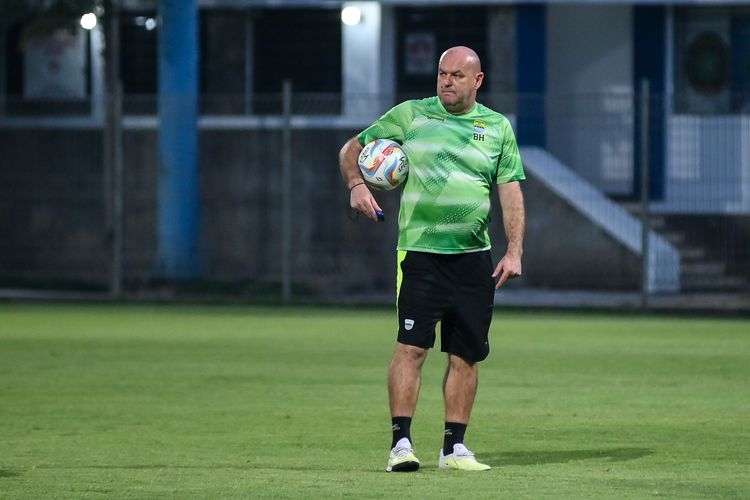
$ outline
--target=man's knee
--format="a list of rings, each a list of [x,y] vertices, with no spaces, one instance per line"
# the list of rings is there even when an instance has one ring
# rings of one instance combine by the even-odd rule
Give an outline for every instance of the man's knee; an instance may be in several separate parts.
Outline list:
[[[399,361],[418,366],[422,364],[426,358],[428,350],[424,348],[401,343],[397,343],[394,355],[394,361],[398,360]]]
[[[449,354],[448,357],[449,363],[449,367],[451,371],[463,372],[476,372],[478,368],[478,362],[472,361],[467,360],[457,355],[453,354]]]

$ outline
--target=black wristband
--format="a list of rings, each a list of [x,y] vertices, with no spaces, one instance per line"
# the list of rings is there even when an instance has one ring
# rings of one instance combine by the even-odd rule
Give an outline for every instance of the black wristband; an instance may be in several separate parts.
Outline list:
[[[349,190],[350,192],[356,187],[360,185],[366,184],[364,183],[366,182],[362,181],[350,187]]]

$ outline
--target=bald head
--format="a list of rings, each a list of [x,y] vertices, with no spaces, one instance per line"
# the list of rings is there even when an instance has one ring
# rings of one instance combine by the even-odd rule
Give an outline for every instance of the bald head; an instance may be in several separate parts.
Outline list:
[[[483,80],[483,75],[479,58],[475,51],[468,47],[462,46],[458,46],[447,49],[440,57],[438,68],[437,88],[438,96],[445,109],[449,112],[456,115],[462,114],[472,109],[476,100],[476,93]]]
[[[479,57],[473,49],[465,46],[456,46],[448,49],[441,55],[439,63],[443,63],[444,59],[447,62],[452,62],[463,63],[472,69],[476,73],[481,73],[481,63]]]

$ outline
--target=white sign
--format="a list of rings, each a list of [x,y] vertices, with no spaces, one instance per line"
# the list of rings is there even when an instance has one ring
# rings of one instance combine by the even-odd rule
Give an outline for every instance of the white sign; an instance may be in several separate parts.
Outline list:
[[[52,35],[44,37],[38,37],[27,42],[24,48],[24,84],[23,95],[28,98],[68,98],[73,99],[86,97],[86,53],[85,32],[79,30],[74,34],[64,31],[60,31]]]
[[[434,33],[408,33],[405,37],[405,73],[408,75],[432,75],[436,74],[436,37]]]

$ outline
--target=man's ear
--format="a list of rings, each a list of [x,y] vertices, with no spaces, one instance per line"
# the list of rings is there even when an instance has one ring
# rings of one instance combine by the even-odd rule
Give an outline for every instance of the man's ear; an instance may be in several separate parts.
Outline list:
[[[479,89],[482,84],[484,75],[483,71],[476,74],[476,81],[474,86],[475,90]]]

